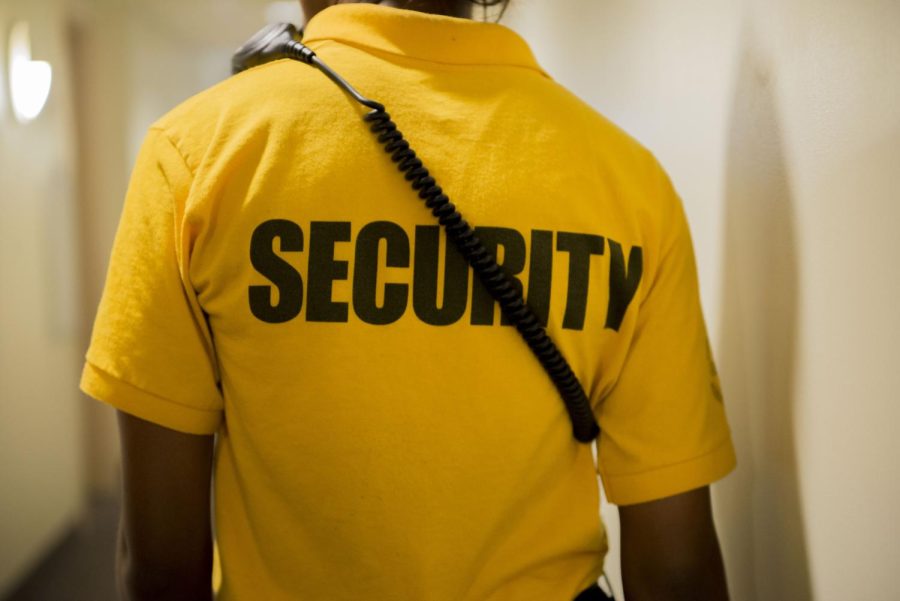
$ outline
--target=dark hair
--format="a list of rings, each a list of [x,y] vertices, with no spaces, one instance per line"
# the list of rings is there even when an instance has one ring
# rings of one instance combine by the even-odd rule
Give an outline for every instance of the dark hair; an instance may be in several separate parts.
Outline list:
[[[492,7],[501,6],[500,10],[495,19],[495,22],[499,22],[503,16],[509,4],[510,0],[406,0],[406,4],[415,7],[415,5],[425,3],[442,5],[445,10],[450,11],[454,8],[469,3],[482,8],[485,20],[487,15],[487,8]],[[377,4],[383,0],[367,0]]]
[[[487,8],[500,5],[501,7],[499,13],[496,18],[495,22],[499,22],[502,18],[509,4],[510,0],[467,0],[471,3],[482,7],[486,13]]]

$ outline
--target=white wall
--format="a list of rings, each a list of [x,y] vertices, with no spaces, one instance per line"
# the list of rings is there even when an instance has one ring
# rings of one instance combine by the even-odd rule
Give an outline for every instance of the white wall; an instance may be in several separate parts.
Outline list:
[[[697,251],[704,307],[717,355],[739,459],[739,470],[714,489],[720,530],[734,600],[836,600],[850,598],[871,601],[897,599],[894,571],[900,564],[900,438],[895,433],[900,418],[898,357],[900,353],[900,270],[892,263],[900,254],[900,205],[900,3],[892,0],[684,0],[676,3],[663,0],[517,0],[509,23],[532,42],[539,59],[551,73],[655,151],[670,172],[685,201]],[[615,553],[609,566],[617,570]]]
[[[4,82],[0,104],[0,598],[76,520],[84,501],[82,412],[77,391],[79,340],[78,254],[75,221],[77,215],[74,122],[71,103],[71,79],[66,53],[64,24],[58,4],[50,0],[42,3],[8,0],[0,5],[0,77]],[[29,20],[34,58],[52,62],[53,82],[45,112],[29,124],[20,124],[13,118],[6,79],[8,34],[15,19]]]
[[[796,2],[787,7],[763,6],[779,16],[770,34],[761,37],[761,45],[770,53],[775,103],[780,110],[788,178],[795,198],[798,248],[799,289],[794,413],[798,471],[813,586],[817,599],[897,599],[896,570],[900,563],[900,440],[895,431],[900,419],[900,370],[896,369],[900,348],[900,271],[893,262],[900,254],[900,239],[894,230],[900,221],[900,74],[900,3],[890,0],[851,2]]]

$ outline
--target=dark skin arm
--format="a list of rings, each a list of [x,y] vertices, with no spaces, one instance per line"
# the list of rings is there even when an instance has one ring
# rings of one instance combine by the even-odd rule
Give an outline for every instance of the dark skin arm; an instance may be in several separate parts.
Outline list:
[[[123,502],[119,533],[116,573],[121,598],[126,601],[141,601],[145,599],[165,599],[169,601],[211,601],[212,539],[211,530],[210,487],[214,436],[187,435],[120,412],[118,416],[123,466]]]
[[[656,501],[620,507],[622,572],[626,601],[728,601],[728,594],[724,566],[712,516],[709,487],[702,488]]]

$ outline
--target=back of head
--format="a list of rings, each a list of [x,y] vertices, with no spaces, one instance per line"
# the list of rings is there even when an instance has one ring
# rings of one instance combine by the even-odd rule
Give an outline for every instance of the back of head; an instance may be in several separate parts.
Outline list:
[[[327,7],[335,4],[362,3],[377,4],[410,10],[460,18],[473,18],[473,11],[475,7],[481,7],[481,19],[487,21],[489,14],[488,8],[501,7],[495,17],[495,21],[499,22],[509,4],[509,0],[300,0],[308,20],[318,12]]]

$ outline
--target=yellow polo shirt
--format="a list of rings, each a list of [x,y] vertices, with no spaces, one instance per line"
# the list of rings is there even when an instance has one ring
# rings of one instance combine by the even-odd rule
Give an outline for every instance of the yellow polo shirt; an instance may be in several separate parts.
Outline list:
[[[576,443],[562,401],[540,365],[461,258],[361,120],[365,111],[315,68],[285,59],[240,73],[185,102],[151,126],[134,168],[80,385],[85,392],[126,412],[181,432],[218,435],[214,471],[215,525],[222,564],[221,600],[568,601],[598,578],[607,546],[598,510],[598,472],[612,502],[627,504],[661,498],[711,483],[733,469],[734,456],[701,310],[692,244],[681,202],[652,154],[542,72],[526,42],[507,27],[360,3],[327,8],[309,21],[304,41],[364,94],[383,103],[439,183],[518,283],[585,387],[603,431],[596,464],[589,445]]]

